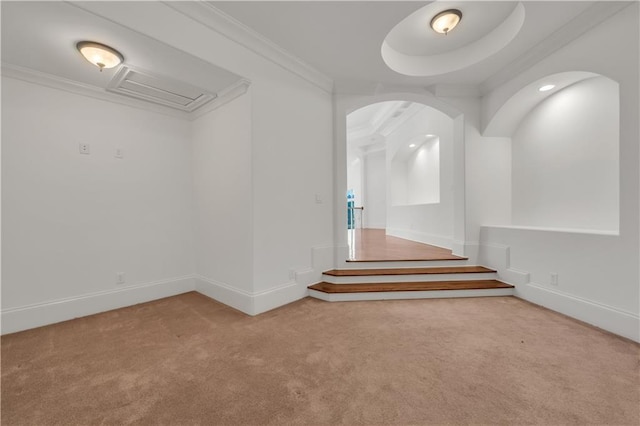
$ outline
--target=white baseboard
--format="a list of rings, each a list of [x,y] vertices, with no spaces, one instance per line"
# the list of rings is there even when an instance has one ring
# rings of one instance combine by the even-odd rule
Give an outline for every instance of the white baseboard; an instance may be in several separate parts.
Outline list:
[[[498,279],[516,286],[515,296],[530,302],[582,321],[618,335],[640,342],[640,317],[635,314],[617,309],[594,301],[578,297],[561,291],[531,282],[531,276],[529,272],[512,268],[510,264],[511,248],[505,245],[492,243],[482,243],[479,258],[481,265],[489,267],[498,271]]]
[[[640,316],[596,302],[578,297],[533,283],[522,285],[516,285],[515,295],[520,298],[563,314],[640,343]]]
[[[190,275],[160,281],[125,287],[83,295],[12,308],[2,309],[1,313],[2,321],[2,334],[6,334],[25,330],[124,307],[155,300],[195,290],[194,276]]]
[[[253,311],[252,315],[257,315],[293,302],[308,296],[308,290],[306,285],[295,282],[291,282],[281,286],[257,293],[253,295]]]
[[[224,304],[234,308],[248,315],[254,316],[298,300],[307,296],[308,292],[306,285],[294,281],[259,292],[251,293],[199,275],[195,275],[195,290],[204,295]]]
[[[224,283],[199,275],[195,275],[195,290],[200,293],[208,297],[238,310],[249,315],[253,315],[253,297],[251,293],[240,289],[234,288]]]
[[[386,228],[386,234],[393,236],[418,242],[431,245],[448,249],[452,249],[454,241],[452,237],[443,236],[430,234],[418,231],[395,228]]]

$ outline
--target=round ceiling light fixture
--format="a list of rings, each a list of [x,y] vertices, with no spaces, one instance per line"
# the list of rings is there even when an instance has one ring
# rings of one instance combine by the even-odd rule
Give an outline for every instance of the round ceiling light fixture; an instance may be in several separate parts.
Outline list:
[[[116,50],[106,45],[100,43],[88,41],[81,41],[76,44],[76,47],[86,60],[99,68],[101,73],[103,69],[113,68],[125,60],[122,54]]]
[[[540,86],[538,90],[541,92],[545,92],[550,90],[556,87],[552,84],[547,84],[547,85]]]
[[[449,9],[441,12],[435,15],[432,19],[430,23],[431,28],[437,33],[446,35],[458,25],[462,18],[462,12],[457,9]]]

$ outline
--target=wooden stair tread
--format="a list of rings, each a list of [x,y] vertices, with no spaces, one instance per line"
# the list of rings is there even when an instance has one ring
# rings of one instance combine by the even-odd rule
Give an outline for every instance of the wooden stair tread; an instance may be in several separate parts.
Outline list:
[[[391,256],[384,258],[373,258],[375,257],[364,259],[348,259],[345,261],[349,263],[370,262],[402,262],[425,261],[446,261],[465,260],[469,259],[466,257],[462,257],[454,255],[448,255],[444,256],[421,256],[417,257],[399,256],[397,257]]]
[[[403,282],[381,283],[345,284],[335,284],[324,282],[317,283],[308,287],[309,289],[327,293],[353,293],[376,292],[415,291],[459,290],[489,289],[508,288],[512,288],[515,286],[496,280],[470,280],[468,281],[444,281],[422,282]]]
[[[457,267],[435,267],[413,268],[396,268],[366,269],[335,269],[324,272],[325,275],[336,276],[364,276],[387,275],[401,275],[426,274],[481,273],[491,273],[496,271],[480,266],[459,266]]]

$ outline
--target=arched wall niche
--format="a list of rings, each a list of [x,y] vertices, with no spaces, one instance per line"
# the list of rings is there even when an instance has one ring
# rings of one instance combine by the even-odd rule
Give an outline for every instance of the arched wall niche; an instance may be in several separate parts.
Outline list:
[[[486,103],[483,107],[485,114],[485,121],[483,129],[483,135],[489,137],[510,137],[517,128],[522,119],[528,114],[539,104],[549,97],[569,86],[589,78],[597,77],[601,75],[592,72],[584,71],[569,71],[544,76],[529,82],[508,96],[499,106],[492,106]],[[553,89],[541,92],[539,88],[546,85],[554,85]]]
[[[607,77],[590,72],[576,71],[550,75],[536,80],[526,85],[500,107],[485,130],[485,135],[511,137],[511,225],[541,229],[575,230],[581,232],[597,232],[618,233],[620,217],[620,90],[617,82]],[[556,84],[553,89],[543,93],[537,90],[545,84]]]
[[[465,204],[464,183],[465,179],[464,158],[464,116],[459,109],[429,94],[425,94],[402,92],[392,92],[374,95],[340,95],[336,97],[334,113],[335,133],[335,160],[334,203],[335,207],[334,216],[334,239],[336,243],[335,259],[336,265],[345,260],[348,256],[347,234],[345,230],[345,219],[347,182],[347,130],[346,119],[347,115],[368,105],[388,101],[409,101],[425,105],[439,111],[452,119],[453,179],[453,185],[455,189],[453,202],[454,208],[453,235],[450,246],[453,252],[464,256],[465,225]]]

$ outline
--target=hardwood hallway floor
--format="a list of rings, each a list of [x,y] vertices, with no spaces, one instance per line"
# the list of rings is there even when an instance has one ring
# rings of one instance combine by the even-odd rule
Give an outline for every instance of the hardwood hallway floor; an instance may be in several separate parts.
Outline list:
[[[361,229],[349,230],[349,240],[350,253],[348,261],[357,262],[392,261],[415,260],[449,260],[466,259],[452,254],[451,250],[387,235],[384,229],[373,229],[365,228]]]

